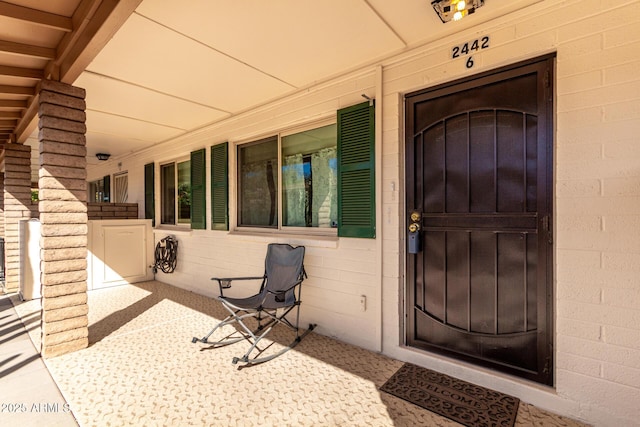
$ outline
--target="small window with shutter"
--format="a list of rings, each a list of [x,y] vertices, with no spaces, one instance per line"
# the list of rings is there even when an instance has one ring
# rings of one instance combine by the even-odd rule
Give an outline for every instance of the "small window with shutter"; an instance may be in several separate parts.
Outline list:
[[[373,102],[366,102],[337,111],[337,122],[290,130],[264,139],[237,145],[237,204],[238,227],[256,227],[334,235],[342,237],[376,238],[375,183],[375,108]],[[228,218],[227,143],[218,145],[219,154],[212,152],[212,228],[228,229]]]
[[[205,148],[191,153],[189,158],[166,163],[160,165],[160,181],[161,225],[179,225],[189,226],[194,229],[206,229],[206,198],[205,191],[206,181]]]

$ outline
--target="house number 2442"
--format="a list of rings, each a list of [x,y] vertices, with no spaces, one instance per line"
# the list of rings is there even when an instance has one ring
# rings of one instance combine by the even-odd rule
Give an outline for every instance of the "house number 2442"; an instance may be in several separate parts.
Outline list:
[[[454,46],[452,49],[452,60],[463,56],[470,55],[481,50],[488,48],[490,43],[490,39],[488,35],[483,37],[460,45]],[[468,56],[466,63],[466,68],[471,69],[474,65],[473,56]]]

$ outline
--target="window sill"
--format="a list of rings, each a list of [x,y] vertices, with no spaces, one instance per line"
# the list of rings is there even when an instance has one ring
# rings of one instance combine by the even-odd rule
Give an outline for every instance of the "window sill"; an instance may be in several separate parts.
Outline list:
[[[268,242],[275,242],[296,244],[308,246],[314,246],[332,248],[337,248],[339,237],[335,235],[318,234],[312,233],[265,230],[250,229],[246,230],[242,229],[235,229],[228,232],[230,236],[242,237],[249,239],[263,239]]]
[[[164,225],[154,227],[153,232],[155,234],[177,234],[188,235],[192,234],[192,229],[188,227],[178,226]]]

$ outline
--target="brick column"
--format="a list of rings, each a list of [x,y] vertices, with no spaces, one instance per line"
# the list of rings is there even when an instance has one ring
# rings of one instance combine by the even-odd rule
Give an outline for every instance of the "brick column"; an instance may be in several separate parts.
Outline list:
[[[4,211],[4,173],[0,173],[0,237],[5,238]],[[0,256],[4,257],[0,261],[0,280],[3,282],[0,286],[4,287],[5,273],[5,267],[4,250]]]
[[[20,278],[20,257],[19,234],[19,220],[31,218],[31,147],[18,144],[4,144],[5,158],[4,195],[5,255],[5,290],[9,292],[18,291]]]
[[[4,213],[4,173],[0,173],[0,237],[4,237],[5,236]]]
[[[39,204],[41,227],[42,337],[42,357],[52,357],[84,348],[88,345],[87,294],[87,241],[85,103],[85,90],[57,82],[43,81],[39,98],[39,139],[40,143]]]

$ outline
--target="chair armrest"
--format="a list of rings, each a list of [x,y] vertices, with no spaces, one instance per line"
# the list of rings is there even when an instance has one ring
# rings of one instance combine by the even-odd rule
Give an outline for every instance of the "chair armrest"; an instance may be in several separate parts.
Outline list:
[[[254,277],[242,277],[222,278],[212,277],[211,280],[215,280],[218,281],[219,286],[220,290],[220,295],[223,296],[223,289],[227,289],[231,288],[231,282],[235,280],[253,280],[264,279],[265,276],[256,276]]]

